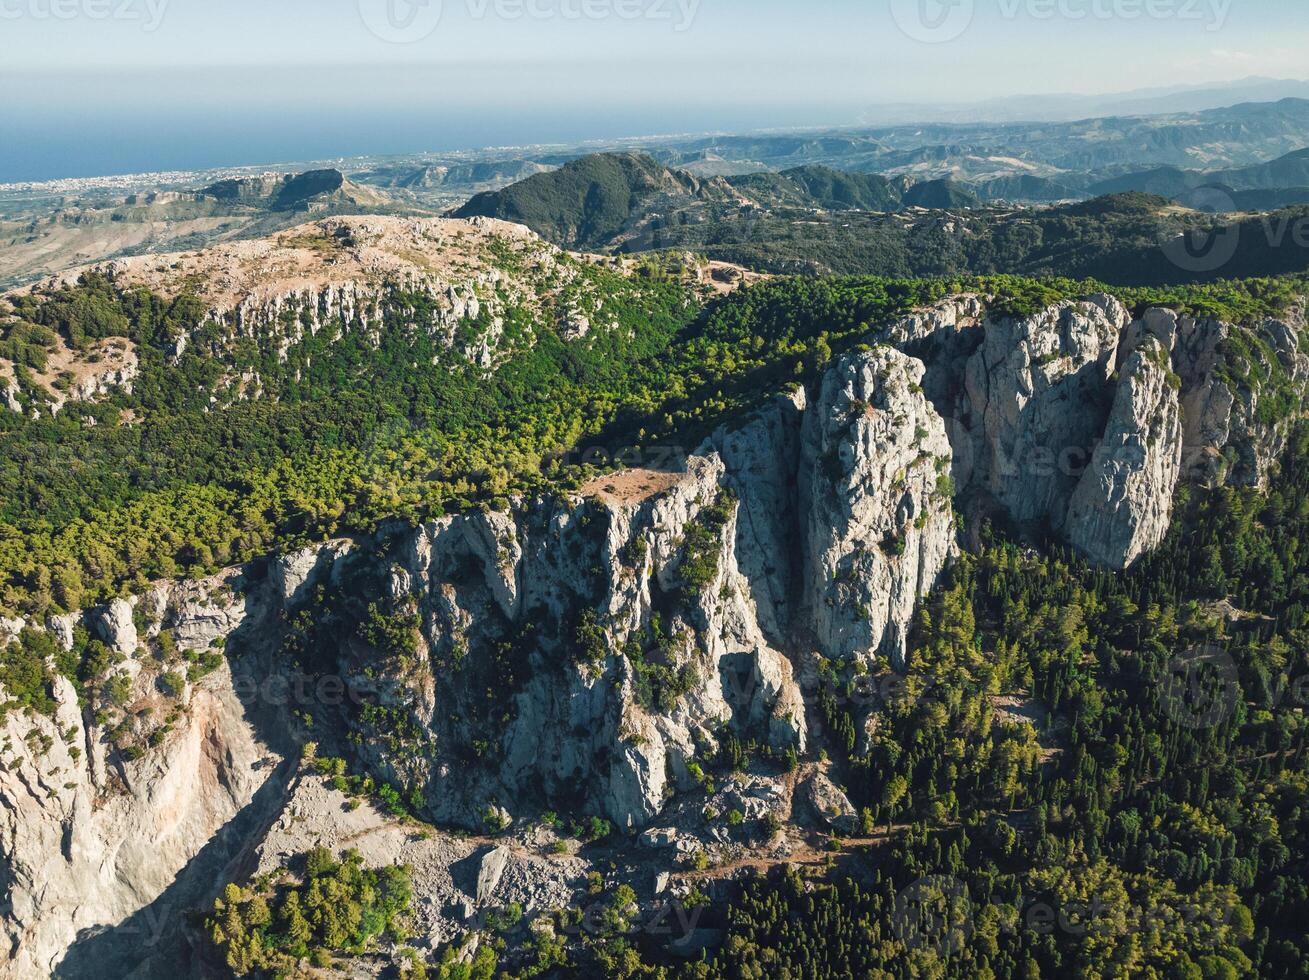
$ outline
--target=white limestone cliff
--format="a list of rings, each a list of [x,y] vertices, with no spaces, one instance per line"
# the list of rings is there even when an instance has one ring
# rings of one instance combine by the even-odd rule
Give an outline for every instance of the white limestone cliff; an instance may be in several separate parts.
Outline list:
[[[1069,541],[1095,563],[1121,571],[1163,542],[1170,525],[1175,487],[1181,474],[1183,446],[1178,377],[1169,369],[1166,349],[1151,336],[1127,358],[1105,434],[1071,499],[1065,528]]]
[[[304,841],[300,823],[328,818],[287,810],[324,797],[301,786],[287,803],[274,736],[331,740],[356,770],[413,790],[419,814],[438,823],[480,831],[488,811],[518,823],[548,807],[596,814],[630,830],[684,820],[678,798],[697,786],[695,771],[728,738],[752,739],[778,753],[812,748],[812,695],[800,683],[816,654],[855,668],[906,664],[915,609],[946,569],[956,546],[953,500],[985,496],[1011,518],[1060,534],[1097,564],[1123,569],[1157,546],[1169,527],[1174,488],[1183,480],[1261,482],[1285,441],[1288,422],[1269,411],[1271,394],[1231,366],[1235,326],[1150,309],[1134,320],[1116,299],[1099,296],[1023,318],[987,318],[977,297],[956,298],[875,332],[882,345],[842,356],[809,392],[799,388],[718,430],[676,468],[599,476],[578,493],[513,500],[507,510],[482,510],[306,548],[200,581],[158,583],[138,596],[44,624],[66,650],[80,626],[115,651],[133,710],[175,720],[139,757],[128,757],[60,679],[53,718],[13,708],[0,719],[0,926],[11,973],[45,976],[59,963],[71,977],[130,967],[180,939],[177,923],[159,925],[163,945],[132,953],[130,929],[149,928],[160,911],[203,902],[225,873],[267,843],[250,866],[276,864],[278,841]],[[296,679],[280,647],[302,619],[337,624],[338,604],[394,604],[420,623],[412,657],[375,650],[358,632],[331,633],[314,653],[335,694],[311,688],[304,703],[271,695]],[[1300,319],[1254,327],[1267,375],[1302,391],[1309,360],[1297,350]],[[223,647],[230,666],[164,694],[156,654],[165,632],[179,650],[212,656]],[[825,779],[804,790],[821,820],[847,826],[853,814]],[[362,704],[387,710],[387,728],[350,743],[346,721]],[[762,815],[779,788],[731,804]],[[0,620],[0,644],[33,624]],[[418,735],[395,752],[386,738],[411,727]],[[298,729],[294,711],[314,711],[314,734]],[[432,928],[449,929],[449,915],[432,913]],[[690,847],[676,832],[659,829],[660,838]]]
[[[886,346],[872,351],[843,358],[825,377],[812,411],[805,419],[801,498],[805,507],[806,603],[820,650],[828,658],[840,661],[856,660],[866,666],[887,657],[903,669],[909,629],[917,602],[931,590],[955,547],[950,482],[952,452],[943,421],[930,406],[922,390],[923,364]]]

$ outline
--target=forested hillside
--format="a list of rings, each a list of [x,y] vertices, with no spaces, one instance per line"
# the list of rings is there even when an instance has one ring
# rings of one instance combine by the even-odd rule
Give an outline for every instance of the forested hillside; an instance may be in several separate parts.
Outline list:
[[[674,967],[673,976],[1090,976],[1297,977],[1309,961],[1303,921],[1309,910],[1309,783],[1304,691],[1309,665],[1304,646],[1309,579],[1301,546],[1309,533],[1309,430],[1302,431],[1268,493],[1217,491],[1190,496],[1164,549],[1125,577],[1094,573],[1068,554],[1033,555],[988,526],[978,551],[963,559],[921,614],[910,676],[883,707],[885,720],[870,740],[856,734],[845,706],[859,703],[851,681],[834,672],[822,701],[846,784],[868,827],[906,824],[894,847],[831,851],[855,877],[784,872],[750,881],[734,907],[712,909],[726,940],[706,964]],[[997,692],[1013,691],[1039,709],[1030,726],[994,710]],[[622,940],[608,940],[598,954],[609,965],[623,963]]]
[[[52,873],[58,887],[86,890],[139,820],[177,820],[184,828],[221,826],[245,806],[263,823],[258,871],[220,888],[196,870],[186,879],[192,929],[142,951],[131,932],[75,941],[83,914],[112,922],[140,911],[140,870],[124,864],[89,913],[46,910],[13,926],[21,963],[67,949],[84,974],[96,951],[130,966],[183,947],[239,976],[302,961],[406,976],[1286,976],[1302,973],[1307,788],[1301,680],[1309,571],[1303,568],[1309,439],[1303,427],[1305,276],[1111,288],[1089,279],[778,277],[746,285],[691,254],[632,258],[561,254],[533,236],[493,223],[338,220],[302,228],[263,249],[92,271],[7,297],[1,339],[13,405],[0,408],[1,717],[14,758],[0,767],[5,792],[23,801],[12,833],[16,867],[47,860],[45,843],[67,821],[99,821]],[[1065,520],[1074,483],[1132,536],[1154,514],[1159,534],[1118,566],[1091,565]],[[1009,472],[999,454],[1010,440],[1124,440],[1140,452],[1103,457],[1059,488],[1033,466]],[[239,704],[231,692],[299,685],[291,710],[261,697]],[[692,925],[668,933],[638,921],[670,902]],[[87,386],[116,342],[137,366]],[[181,870],[217,835],[176,843],[167,858]],[[172,796],[158,780],[197,771],[198,787]],[[1199,403],[1208,422],[1185,446],[1180,425]]]
[[[997,309],[1019,312],[1098,288],[1093,282],[1041,282],[1006,278],[946,281],[793,279],[745,291],[698,312],[679,269],[651,262],[633,277],[584,266],[584,274],[614,325],[572,342],[527,308],[512,310],[504,338],[533,337],[533,343],[490,374],[408,325],[428,319],[423,297],[395,288],[376,344],[340,323],[279,353],[276,337],[263,349],[242,346],[216,359],[207,354],[205,309],[185,293],[169,299],[91,274],[74,286],[13,297],[4,340],[22,370],[56,335],[76,348],[110,335],[131,339],[143,364],[135,388],[54,416],[0,412],[7,447],[1,479],[0,608],[28,612],[74,609],[102,599],[127,583],[183,573],[198,574],[253,555],[391,518],[414,520],[542,488],[561,478],[568,487],[583,478],[569,454],[596,441],[639,446],[672,440],[686,451],[709,429],[787,383],[805,379],[872,325],[960,290],[991,292]],[[1260,281],[1202,288],[1127,292],[1121,295],[1247,320],[1288,306],[1300,288],[1294,280]],[[265,394],[211,412],[210,400],[221,380],[257,370]],[[170,357],[178,335],[194,338],[180,357]]]
[[[1140,180],[1128,178],[1104,185],[1124,190],[1079,203],[1039,207],[984,206],[974,188],[948,180],[913,181],[907,178],[842,172],[819,166],[706,181],[660,167],[647,157],[595,155],[474,199],[457,214],[493,216],[524,223],[553,242],[629,253],[683,249],[771,274],[859,274],[904,277],[1006,274],[1082,278],[1123,285],[1155,285],[1302,272],[1309,260],[1302,230],[1309,216],[1302,206],[1261,214],[1205,213],[1234,210],[1226,191],[1202,192],[1184,208],[1160,196],[1194,190],[1181,171],[1159,171]],[[1250,176],[1251,190],[1234,191],[1242,208],[1284,207],[1303,200],[1295,191],[1258,189],[1259,178]],[[1191,234],[1205,246],[1192,255],[1180,239]],[[1016,187],[1002,181],[984,193],[1000,196]],[[1030,186],[1025,193],[1046,193]]]

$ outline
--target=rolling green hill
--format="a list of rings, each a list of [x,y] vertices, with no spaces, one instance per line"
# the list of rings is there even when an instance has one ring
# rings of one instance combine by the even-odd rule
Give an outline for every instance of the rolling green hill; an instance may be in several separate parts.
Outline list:
[[[1230,193],[1253,191],[1291,191],[1298,203],[1300,190],[1309,186],[1309,149],[1301,149],[1265,163],[1238,168],[1206,171],[1181,169],[1176,167],[1162,167],[1130,173],[1093,184],[1090,189],[1093,194],[1105,194],[1138,191],[1178,198],[1201,187],[1218,187]],[[1247,198],[1248,202],[1280,200],[1275,197]]]
[[[912,208],[969,208],[981,203],[977,195],[965,186],[949,180],[914,181],[871,174],[842,172],[820,165],[807,165],[780,172],[707,179],[667,167],[644,154],[596,154],[572,161],[555,171],[534,175],[499,191],[481,193],[452,213],[457,217],[486,216],[522,223],[558,245],[599,250],[613,247],[640,250],[666,226],[713,228],[746,210],[753,214],[793,210],[889,212]]]
[[[525,224],[549,240],[565,245],[590,248],[605,244],[629,230],[652,210],[672,202],[682,207],[705,202],[730,201],[730,188],[718,181],[702,181],[690,175],[664,167],[643,154],[597,154],[571,161],[556,171],[534,175],[500,191],[481,193],[453,213],[457,217],[488,216]]]

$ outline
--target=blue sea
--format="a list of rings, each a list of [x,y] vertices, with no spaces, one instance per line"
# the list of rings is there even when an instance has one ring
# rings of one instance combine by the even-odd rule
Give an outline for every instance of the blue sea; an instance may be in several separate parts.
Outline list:
[[[149,111],[66,108],[35,111],[9,105],[0,108],[0,183],[177,170],[191,170],[370,155],[384,155],[549,143],[570,143],[644,135],[746,130],[777,125],[806,125],[807,116],[792,113],[782,117],[767,112],[693,109],[561,109],[485,107],[416,110],[366,106],[268,111],[255,108]]]

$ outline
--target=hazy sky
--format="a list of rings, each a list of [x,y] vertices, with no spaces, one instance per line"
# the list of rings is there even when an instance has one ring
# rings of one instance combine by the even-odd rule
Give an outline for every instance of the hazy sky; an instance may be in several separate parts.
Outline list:
[[[1309,15],[1301,0],[566,0],[73,0],[0,0],[0,179],[34,169],[109,173],[139,159],[208,154],[219,164],[281,158],[284,146],[305,146],[296,156],[375,152],[720,128],[858,123],[878,103],[958,101],[1021,93],[1096,93],[1264,76],[1301,78],[1309,75]]]

